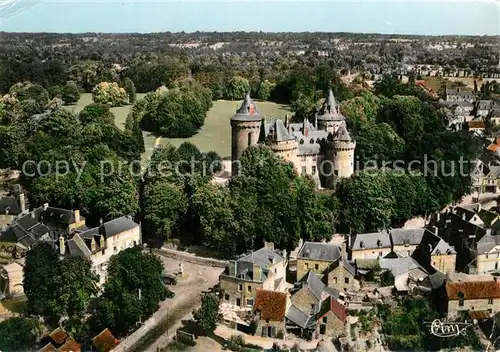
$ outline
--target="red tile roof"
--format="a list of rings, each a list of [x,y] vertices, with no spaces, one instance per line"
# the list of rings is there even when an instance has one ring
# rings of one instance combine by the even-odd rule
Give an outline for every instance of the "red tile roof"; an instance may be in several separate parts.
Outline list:
[[[107,352],[113,349],[119,342],[114,336],[108,328],[106,328],[106,329],[92,339],[92,343],[94,347],[95,347],[101,352]]]
[[[485,125],[484,121],[470,121],[469,123],[469,127],[472,128],[485,128]]]
[[[447,295],[449,300],[459,300],[460,298],[458,294],[461,292],[465,300],[470,299],[481,299],[500,298],[500,282],[496,282],[492,280],[490,281],[460,282],[454,282],[446,283],[446,289]]]
[[[81,345],[79,344],[70,336],[66,341],[63,346],[59,347],[57,351],[60,352],[80,352],[81,350]]]
[[[287,301],[287,297],[286,293],[280,292],[271,291],[259,289],[257,290],[256,299],[254,306],[254,310],[261,313],[261,319],[265,320],[278,321],[282,321],[285,317]]]
[[[331,302],[330,309],[341,321],[346,322],[347,318],[346,310],[344,306],[340,304],[337,300],[332,297],[330,298]]]
[[[61,328],[57,328],[49,334],[49,336],[54,343],[58,345],[59,345],[65,342],[65,341],[69,336],[69,335],[66,331]]]

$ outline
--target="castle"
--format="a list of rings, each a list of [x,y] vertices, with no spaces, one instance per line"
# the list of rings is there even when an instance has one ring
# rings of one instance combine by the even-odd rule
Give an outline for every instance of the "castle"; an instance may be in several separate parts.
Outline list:
[[[238,161],[246,148],[253,145],[264,144],[270,147],[275,153],[293,164],[298,173],[311,175],[318,185],[331,188],[338,178],[350,177],[354,171],[354,152],[356,143],[351,137],[347,129],[345,117],[341,113],[332,91],[330,89],[324,103],[315,118],[314,125],[306,119],[301,123],[291,123],[287,116],[284,120],[278,119],[268,124],[248,94],[246,96],[242,104],[231,119],[232,139],[232,174],[237,175],[239,171],[239,165]]]

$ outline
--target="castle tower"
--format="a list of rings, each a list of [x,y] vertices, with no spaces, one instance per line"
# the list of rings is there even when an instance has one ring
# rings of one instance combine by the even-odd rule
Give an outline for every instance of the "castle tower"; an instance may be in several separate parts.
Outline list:
[[[328,94],[326,98],[315,119],[316,128],[319,130],[324,130],[332,134],[336,133],[340,126],[345,122],[345,118],[340,112],[339,105],[335,98],[331,89],[329,89]]]
[[[245,150],[250,146],[258,144],[260,128],[262,117],[256,107],[249,94],[247,94],[239,109],[237,109],[236,114],[231,118],[232,140],[231,139],[232,146],[231,150],[232,168],[232,175],[237,175],[239,171],[239,163],[237,162]]]
[[[326,178],[326,183],[328,187],[332,187],[336,180],[340,178],[349,178],[354,172],[354,154],[356,143],[351,137],[348,131],[345,123],[343,123],[335,134],[330,136],[327,145],[326,158],[329,162],[331,169],[325,170]]]
[[[261,137],[260,143],[264,143],[270,147],[274,154],[293,164],[296,170],[298,171],[298,143],[296,139],[290,131],[290,126],[287,130],[282,120],[278,119],[274,123],[270,125],[268,134],[263,141]]]

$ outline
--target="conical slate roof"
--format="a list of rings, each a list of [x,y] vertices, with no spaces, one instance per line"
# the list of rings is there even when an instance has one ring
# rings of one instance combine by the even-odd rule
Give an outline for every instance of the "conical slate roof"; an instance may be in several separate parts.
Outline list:
[[[260,122],[262,117],[255,104],[250,97],[248,92],[241,105],[237,110],[235,115],[231,119],[232,121],[253,122]]]
[[[342,126],[340,126],[336,136],[336,139],[340,141],[351,142],[352,140],[352,139],[347,129],[345,124],[342,124]]]
[[[328,95],[319,111],[317,116],[317,120],[329,121],[342,120],[346,119],[339,112],[338,107],[338,103],[335,98],[331,89],[329,89]]]

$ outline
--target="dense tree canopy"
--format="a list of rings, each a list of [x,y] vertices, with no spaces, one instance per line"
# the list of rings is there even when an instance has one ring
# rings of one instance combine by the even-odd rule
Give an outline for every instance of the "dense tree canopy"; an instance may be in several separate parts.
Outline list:
[[[42,331],[42,327],[40,323],[34,319],[19,317],[12,317],[0,322],[0,349],[3,351],[21,352],[35,349],[35,344],[41,336]]]
[[[28,299],[27,311],[33,314],[58,318],[64,316],[82,318],[87,308],[91,296],[97,294],[97,287],[98,277],[92,272],[90,260],[82,257],[66,257],[59,261],[59,255],[49,244],[41,243],[28,252],[24,269],[24,279],[23,283],[24,291]]]
[[[112,257],[109,263],[107,278],[102,295],[98,299],[91,320],[91,329],[96,332],[100,332],[105,328],[111,329],[116,336],[124,336],[133,328],[140,319],[145,320],[158,309],[159,302],[165,299],[169,294],[163,283],[161,276],[163,269],[161,261],[153,255],[144,253],[140,247],[135,247],[124,250]]]

